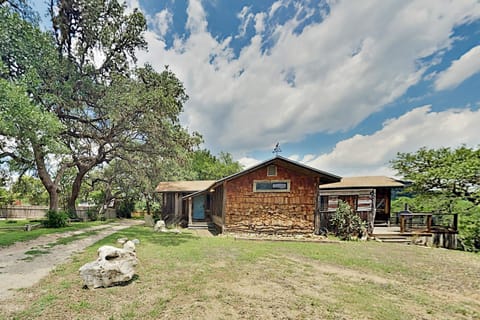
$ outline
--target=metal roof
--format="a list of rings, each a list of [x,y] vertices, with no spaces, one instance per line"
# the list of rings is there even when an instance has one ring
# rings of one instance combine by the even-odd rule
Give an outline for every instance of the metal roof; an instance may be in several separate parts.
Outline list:
[[[398,180],[385,176],[360,176],[356,177],[343,177],[340,182],[319,185],[319,189],[339,189],[343,188],[382,187],[389,187],[393,188],[398,187],[404,187],[405,185],[402,181]]]
[[[201,180],[197,181],[176,181],[160,182],[156,188],[154,192],[194,192],[203,190],[207,188],[213,184],[216,180]]]

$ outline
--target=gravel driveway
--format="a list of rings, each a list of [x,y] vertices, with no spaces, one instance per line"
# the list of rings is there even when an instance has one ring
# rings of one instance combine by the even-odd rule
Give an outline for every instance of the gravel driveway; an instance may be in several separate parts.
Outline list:
[[[80,252],[87,247],[104,238],[118,231],[145,222],[136,220],[122,220],[116,222],[71,232],[45,235],[33,240],[26,242],[19,242],[11,246],[4,248],[0,248],[0,302],[11,296],[17,289],[29,287],[36,283],[58,265],[67,261],[72,254]],[[47,246],[48,244],[55,243],[58,239],[82,234],[89,231],[97,231],[94,235],[79,239],[64,245]],[[27,251],[37,250],[43,252],[34,256],[26,254]]]

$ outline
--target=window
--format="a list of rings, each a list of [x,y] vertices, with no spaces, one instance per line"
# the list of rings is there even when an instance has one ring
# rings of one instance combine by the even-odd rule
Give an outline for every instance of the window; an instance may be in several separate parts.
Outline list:
[[[277,169],[276,165],[269,165],[267,168],[267,176],[277,176]]]
[[[255,192],[290,192],[290,180],[256,180],[254,181],[253,190]]]
[[[351,209],[356,211],[358,208],[358,195],[342,195],[338,197],[338,198],[348,204],[351,208]]]

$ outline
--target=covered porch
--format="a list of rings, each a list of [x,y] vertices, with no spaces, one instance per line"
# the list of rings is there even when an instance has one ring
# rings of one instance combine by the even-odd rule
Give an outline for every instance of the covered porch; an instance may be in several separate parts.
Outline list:
[[[186,224],[190,220],[188,214],[188,204],[185,197],[191,194],[207,188],[215,182],[211,180],[202,180],[198,181],[176,181],[160,182],[155,191],[162,196],[162,219],[168,224]]]
[[[343,201],[349,204],[353,211],[360,216],[362,220],[366,222],[368,234],[372,235],[375,225],[382,225],[389,226],[391,219],[391,209],[392,189],[403,188],[405,183],[395,179],[383,176],[366,176],[362,177],[345,177],[339,182],[321,185],[319,187],[317,203],[317,208],[315,220],[315,233],[319,233],[323,229],[331,229],[330,223],[331,215],[336,211],[339,201]]]

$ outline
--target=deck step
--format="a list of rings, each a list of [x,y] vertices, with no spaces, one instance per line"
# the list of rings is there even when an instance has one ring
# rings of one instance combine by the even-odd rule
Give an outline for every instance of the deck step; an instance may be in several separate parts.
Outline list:
[[[377,239],[381,241],[381,242],[392,243],[403,243],[407,244],[411,243],[411,238],[406,236],[390,234],[376,234],[375,237]]]
[[[213,223],[209,222],[194,222],[188,225],[188,229],[203,229],[208,230],[215,229],[215,225]]]
[[[405,238],[401,239],[400,238],[396,239],[378,239],[381,241],[387,243],[401,243],[408,244],[412,242],[410,239]]]
[[[374,223],[374,227],[389,227],[389,223],[388,223],[384,221],[375,221]]]

